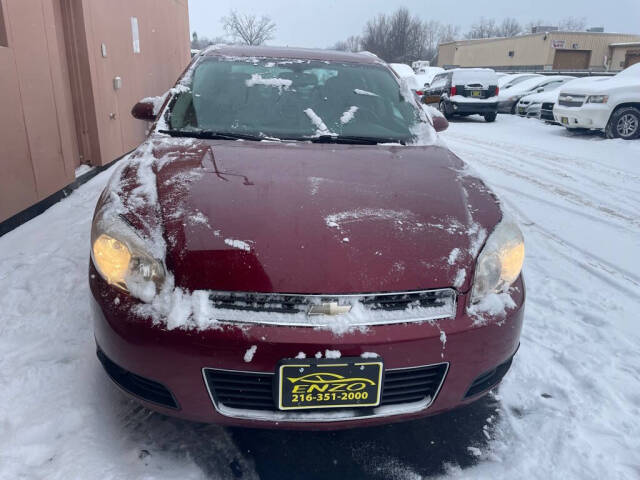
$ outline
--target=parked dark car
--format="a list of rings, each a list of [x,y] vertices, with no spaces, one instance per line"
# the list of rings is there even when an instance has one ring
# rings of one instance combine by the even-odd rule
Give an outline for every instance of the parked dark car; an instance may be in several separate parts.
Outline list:
[[[494,122],[497,115],[498,77],[492,69],[472,68],[450,70],[435,76],[429,88],[425,90],[423,97],[423,103],[434,106],[439,109],[446,118],[450,118],[455,115],[467,115],[478,114],[483,116],[487,122]]]
[[[89,274],[98,356],[108,375],[122,390],[153,410],[191,420],[250,427],[330,429],[377,424],[437,414],[477,400],[503,378],[518,347],[524,311],[525,291],[521,273],[525,245],[518,227],[504,217],[499,201],[483,181],[466,172],[464,162],[437,141],[436,131],[447,127],[443,117],[430,118],[383,61],[371,55],[303,49],[227,46],[213,47],[196,56],[155,117],[153,101],[136,104],[133,116],[154,122],[147,139],[117,169],[98,202],[93,220]]]

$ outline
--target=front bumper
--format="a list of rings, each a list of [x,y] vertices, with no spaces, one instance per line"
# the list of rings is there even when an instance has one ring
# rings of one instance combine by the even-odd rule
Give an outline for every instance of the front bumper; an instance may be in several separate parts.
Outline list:
[[[604,130],[608,122],[610,114],[610,108],[605,104],[594,104],[586,103],[579,107],[568,107],[557,104],[554,106],[553,113],[555,121],[560,124],[568,128],[582,128]]]
[[[466,295],[459,295],[456,318],[439,321],[378,326],[337,336],[329,331],[303,327],[286,327],[267,325],[225,326],[202,331],[176,329],[172,330],[130,313],[137,301],[107,286],[91,267],[90,283],[93,295],[95,338],[101,355],[127,375],[130,381],[139,381],[154,392],[165,386],[174,402],[172,408],[138,397],[146,406],[166,414],[194,421],[252,427],[313,429],[334,429],[379,424],[437,414],[474,401],[495,384],[480,384],[480,390],[471,389],[483,375],[509,363],[518,346],[524,310],[524,284],[519,278],[512,296],[518,307],[508,312],[506,318],[479,326],[465,313]],[[214,403],[205,381],[207,369],[272,374],[281,358],[295,358],[302,351],[309,357],[327,350],[340,350],[343,357],[359,357],[365,352],[375,352],[384,360],[386,372],[420,366],[447,365],[441,384],[429,402],[379,409],[342,417],[334,412],[303,417],[299,413],[276,411],[259,413],[222,408]],[[245,352],[254,345],[258,347],[250,362],[244,361]]]
[[[540,104],[530,104],[526,105],[518,104],[516,109],[516,113],[520,116],[528,118],[540,118],[541,112],[541,108]]]
[[[450,102],[450,109],[452,114],[478,114],[495,113],[497,110],[497,103],[493,102],[464,102],[459,101],[455,102]]]

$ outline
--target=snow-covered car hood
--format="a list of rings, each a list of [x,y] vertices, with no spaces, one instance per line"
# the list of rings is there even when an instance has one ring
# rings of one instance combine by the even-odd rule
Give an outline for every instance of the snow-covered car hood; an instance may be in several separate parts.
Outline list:
[[[175,277],[175,285],[190,290],[224,290],[301,293],[351,293],[413,290],[455,286],[464,292],[469,289],[477,256],[486,238],[503,216],[498,201],[482,181],[468,172],[466,165],[450,151],[438,146],[368,146],[218,141],[199,140],[171,145],[171,138],[154,145],[151,139],[141,150],[156,159],[157,200],[166,247],[166,265]],[[129,186],[126,191],[139,192],[136,178],[124,178],[120,183]],[[124,177],[135,175],[135,168],[124,168]],[[150,223],[131,219],[132,224]]]
[[[615,88],[624,88],[633,87],[640,88],[640,79],[626,78],[619,78],[618,76],[610,77],[601,76],[599,77],[589,77],[581,78],[568,82],[560,87],[559,92],[561,93],[584,94],[588,95],[593,94],[601,94]]]

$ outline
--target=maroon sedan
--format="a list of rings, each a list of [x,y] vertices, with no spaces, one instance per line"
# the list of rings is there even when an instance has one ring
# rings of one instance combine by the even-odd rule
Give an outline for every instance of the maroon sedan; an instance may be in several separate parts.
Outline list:
[[[505,217],[492,191],[440,142],[435,131],[446,128],[446,121],[423,110],[388,66],[373,55],[311,50],[228,46],[211,48],[197,56],[164,101],[143,101],[134,107],[133,116],[155,122],[146,141],[120,164],[98,202],[92,228],[89,281],[93,297],[97,354],[108,375],[123,391],[162,413],[197,421],[257,427],[330,429],[377,424],[436,414],[475,401],[502,380],[519,345],[525,294],[521,273],[525,247],[519,228]]]

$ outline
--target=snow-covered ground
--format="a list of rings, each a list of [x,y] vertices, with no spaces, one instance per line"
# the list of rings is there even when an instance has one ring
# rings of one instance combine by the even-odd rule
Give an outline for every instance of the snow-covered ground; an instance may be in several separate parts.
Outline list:
[[[305,470],[290,453],[302,443],[306,452],[318,447],[337,478],[373,476],[379,478],[416,479],[444,471],[444,478],[634,479],[640,477],[640,329],[637,325],[640,302],[640,142],[611,141],[594,134],[570,134],[564,129],[521,118],[502,116],[493,125],[475,117],[454,122],[443,136],[450,147],[484,177],[523,226],[527,248],[525,271],[528,293],[526,318],[520,351],[497,396],[471,411],[480,416],[476,434],[459,434],[467,420],[453,421],[454,415],[384,428],[332,433],[242,431],[176,421],[146,411],[124,397],[109,383],[95,359],[86,280],[90,218],[98,195],[111,172],[105,172],[32,221],[0,239],[0,479],[173,478],[287,478],[273,471],[290,464],[291,478],[320,478],[317,469]],[[458,434],[437,442],[448,430]],[[405,441],[409,448],[390,448]]]

